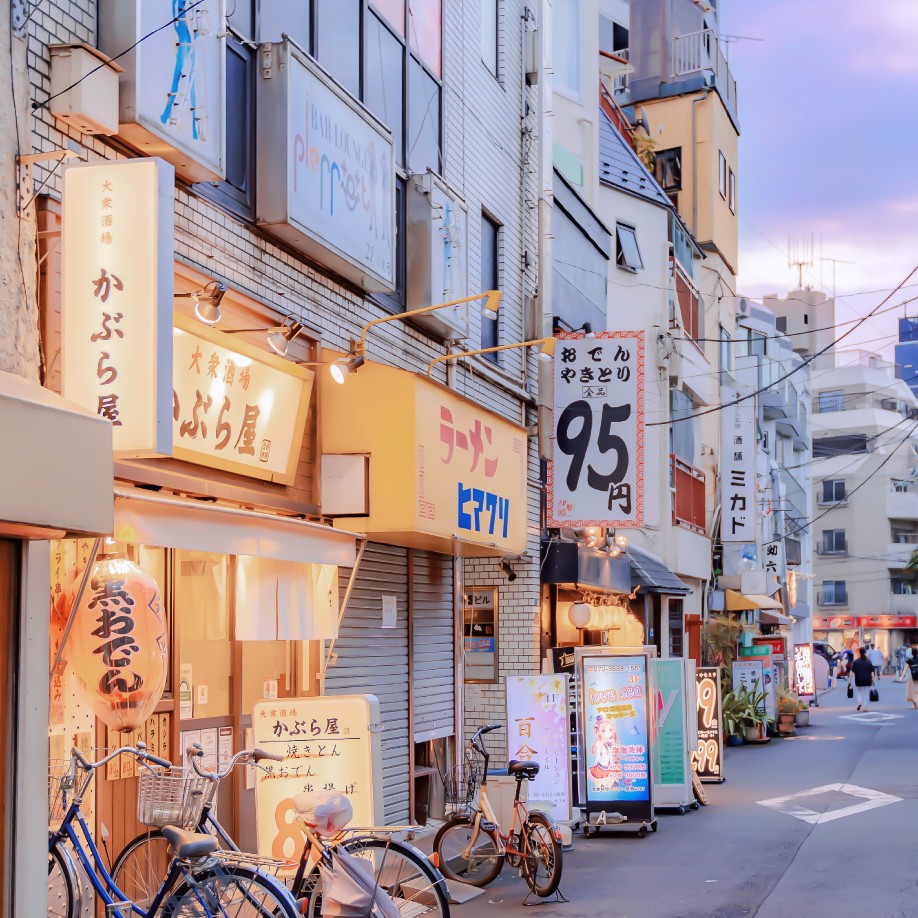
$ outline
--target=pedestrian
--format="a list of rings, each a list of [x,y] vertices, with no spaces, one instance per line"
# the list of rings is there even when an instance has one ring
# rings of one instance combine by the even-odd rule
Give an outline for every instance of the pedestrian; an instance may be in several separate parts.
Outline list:
[[[899,682],[904,681],[907,673],[907,668],[906,659],[908,654],[904,644],[898,647],[896,651],[897,670],[896,681]]]
[[[866,647],[861,647],[859,651],[859,657],[851,664],[850,671],[854,679],[855,692],[857,703],[856,711],[861,711],[869,699],[869,691],[874,683],[874,666],[868,657]]]
[[[910,678],[906,678],[906,701],[910,704],[913,709],[918,708],[918,649],[913,648],[911,656],[908,661],[908,669],[910,672]]]
[[[870,643],[867,655],[876,672],[877,682],[881,678],[883,666],[885,665],[885,655],[876,647],[875,643]]]

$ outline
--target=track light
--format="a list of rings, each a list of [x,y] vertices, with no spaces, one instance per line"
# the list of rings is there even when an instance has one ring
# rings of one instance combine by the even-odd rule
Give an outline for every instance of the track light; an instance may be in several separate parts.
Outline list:
[[[507,579],[511,583],[517,579],[517,574],[510,563],[506,558],[502,558],[499,564],[500,569]]]
[[[226,286],[221,282],[215,280],[210,282],[202,289],[189,293],[180,293],[174,294],[174,298],[189,298],[194,300],[194,312],[199,321],[209,325],[216,325],[220,320],[221,316],[220,305],[226,293]]]
[[[300,332],[304,327],[303,323],[294,320],[289,327],[285,327],[271,331],[266,338],[268,344],[277,355],[283,357],[287,356],[289,346],[292,341]]]
[[[350,373],[355,371],[361,367],[365,362],[365,357],[361,355],[357,354],[352,356],[338,359],[329,365],[329,370],[334,381],[339,384],[343,384]]]

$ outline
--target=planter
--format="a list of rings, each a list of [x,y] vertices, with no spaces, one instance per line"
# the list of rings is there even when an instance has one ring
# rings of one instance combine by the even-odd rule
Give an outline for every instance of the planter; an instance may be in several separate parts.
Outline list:
[[[808,727],[810,724],[810,712],[808,708],[807,710],[801,710],[796,712],[795,721],[797,727]]]
[[[787,713],[780,713],[778,717],[778,733],[782,735],[789,735],[795,733],[795,715],[792,711]]]
[[[765,725],[761,722],[760,722],[753,726],[745,727],[744,737],[747,742],[761,742],[765,740]]]
[[[736,734],[731,734],[727,736],[727,745],[735,747],[743,744],[744,742],[743,736]]]

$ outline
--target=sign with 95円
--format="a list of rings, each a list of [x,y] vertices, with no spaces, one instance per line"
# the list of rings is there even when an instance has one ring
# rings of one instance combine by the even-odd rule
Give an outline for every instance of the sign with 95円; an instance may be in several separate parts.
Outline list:
[[[720,667],[698,667],[696,671],[697,727],[698,738],[697,749],[692,755],[693,768],[701,781],[718,782],[723,781],[723,734],[721,712]]]
[[[637,527],[643,524],[644,423],[644,333],[640,331],[614,331],[584,337],[581,333],[561,334],[554,358],[554,388],[553,453],[548,472],[548,527]]]

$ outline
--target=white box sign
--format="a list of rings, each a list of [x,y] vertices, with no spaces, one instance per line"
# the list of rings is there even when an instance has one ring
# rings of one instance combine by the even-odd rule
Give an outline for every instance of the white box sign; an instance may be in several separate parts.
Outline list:
[[[129,456],[171,455],[173,264],[173,168],[158,158],[147,158],[70,166],[64,173],[62,237],[62,390],[67,398],[112,422],[114,451]]]
[[[643,525],[644,451],[644,333],[640,331],[603,332],[588,338],[579,333],[560,335],[554,358],[554,428],[553,461],[548,464],[548,527],[637,527]]]
[[[756,539],[756,502],[755,479],[756,439],[756,416],[755,397],[750,397],[754,390],[747,387],[722,388],[720,401],[724,407],[721,412],[721,497],[722,509],[721,538],[723,542],[755,543]]]

